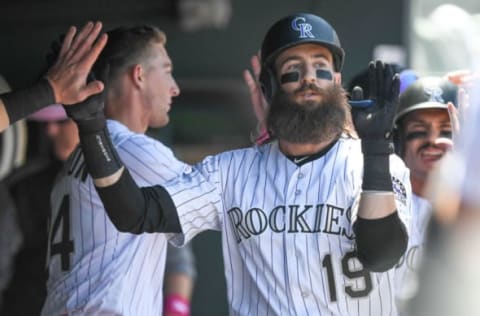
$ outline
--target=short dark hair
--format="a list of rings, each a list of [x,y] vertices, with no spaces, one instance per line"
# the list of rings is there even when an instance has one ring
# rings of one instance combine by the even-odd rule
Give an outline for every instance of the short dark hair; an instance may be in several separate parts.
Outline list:
[[[119,73],[132,66],[143,62],[150,57],[151,52],[150,48],[152,43],[166,44],[166,37],[165,33],[154,26],[143,25],[131,27],[119,27],[107,32],[108,36],[107,44],[101,53],[93,68],[93,71],[97,79],[108,82],[114,80]],[[107,64],[109,68],[108,73],[108,78],[104,78]]]

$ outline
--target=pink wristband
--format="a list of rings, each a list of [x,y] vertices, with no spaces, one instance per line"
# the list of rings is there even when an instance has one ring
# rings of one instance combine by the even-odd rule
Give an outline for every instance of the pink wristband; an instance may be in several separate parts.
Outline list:
[[[184,298],[177,294],[171,294],[167,296],[166,295],[164,302],[164,314],[170,315],[173,316],[189,316],[190,314],[190,304],[188,300]]]
[[[255,143],[258,145],[261,145],[265,143],[270,139],[270,135],[267,129],[262,129],[262,130],[259,136],[255,139]]]

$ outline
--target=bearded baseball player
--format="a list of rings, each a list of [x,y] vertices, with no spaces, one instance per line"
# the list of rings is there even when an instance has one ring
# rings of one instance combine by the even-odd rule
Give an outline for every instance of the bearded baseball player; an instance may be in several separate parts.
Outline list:
[[[400,95],[399,106],[395,119],[394,137],[396,152],[404,161],[406,165],[410,170],[410,179],[412,186],[412,209],[414,210],[408,248],[406,253],[397,265],[397,297],[399,304],[403,305],[416,294],[418,283],[416,272],[419,267],[425,241],[425,235],[432,212],[431,205],[427,198],[426,190],[429,174],[452,146],[452,126],[448,111],[448,104],[457,105],[457,87],[446,78],[436,77],[424,77],[415,81]]]
[[[162,292],[168,236],[164,234],[151,234],[135,235],[119,232],[109,220],[85,167],[85,163],[80,150],[76,150],[70,157],[52,192],[52,214],[49,239],[47,298],[42,311],[42,315],[162,315]],[[108,75],[105,109],[108,130],[122,160],[129,169],[138,185],[145,186],[164,182],[190,171],[190,166],[178,161],[167,147],[144,134],[148,127],[163,127],[169,122],[169,112],[172,100],[180,91],[172,75],[172,63],[165,48],[166,36],[162,31],[150,26],[139,26],[130,28],[118,28],[108,32],[109,40],[94,66],[95,74]],[[176,315],[188,315],[188,303],[182,300],[171,303],[182,304],[183,309],[178,309]],[[72,108],[67,108],[67,114],[72,115]]]
[[[76,27],[70,27],[66,35],[56,61],[44,77],[29,88],[6,93],[0,95],[0,133],[10,125],[42,108],[55,103],[72,104],[83,101],[89,96],[100,93],[103,89],[103,83],[95,80],[87,83],[87,76],[93,64],[105,45],[108,37],[104,34],[99,36],[103,24],[89,22],[77,33]]]
[[[191,169],[166,184],[140,188],[135,183],[117,155],[105,130],[102,116],[94,112],[92,102],[76,106],[89,108],[88,115],[73,116],[79,125],[85,159],[110,218],[119,230],[135,233],[150,232],[182,232],[172,241],[181,244],[207,229],[220,230],[222,234],[223,252],[231,315],[396,315],[394,284],[395,265],[407,248],[411,192],[407,170],[402,162],[393,152],[391,133],[398,97],[399,81],[390,68],[379,62],[370,64],[371,87],[367,100],[359,88],[354,91],[353,120],[361,140],[355,138],[348,125],[350,109],[339,76],[345,55],[335,31],[325,20],[316,15],[301,13],[282,18],[269,29],[262,45],[262,66],[261,83],[269,105],[267,127],[274,140],[264,145],[231,151],[208,157]]]

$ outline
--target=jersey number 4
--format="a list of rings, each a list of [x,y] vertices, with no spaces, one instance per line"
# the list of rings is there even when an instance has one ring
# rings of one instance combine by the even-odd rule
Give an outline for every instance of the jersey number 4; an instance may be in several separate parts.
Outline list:
[[[343,275],[350,279],[356,279],[363,278],[364,282],[364,287],[361,289],[356,289],[351,286],[345,286],[345,290],[346,294],[353,298],[365,297],[371,292],[372,288],[372,283],[371,276],[368,270],[362,267],[361,269],[352,269],[349,263],[351,259],[356,259],[355,252],[346,253],[342,259],[342,271]],[[330,254],[329,254],[324,257],[322,262],[322,266],[326,269],[329,288],[330,300],[333,302],[337,301],[337,295],[336,290],[334,273],[333,269],[332,258]]]
[[[60,255],[62,271],[68,271],[70,268],[70,255],[74,250],[74,245],[73,240],[70,240],[70,217],[69,196],[65,195],[62,200],[59,212],[54,220],[51,235],[50,243],[51,247],[50,256],[52,257],[55,255]],[[61,224],[61,238],[60,242],[54,243],[55,236],[60,229]]]

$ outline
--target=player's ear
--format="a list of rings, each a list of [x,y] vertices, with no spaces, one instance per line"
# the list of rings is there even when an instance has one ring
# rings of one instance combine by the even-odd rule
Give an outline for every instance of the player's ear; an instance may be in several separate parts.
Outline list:
[[[339,72],[334,72],[334,81],[335,85],[341,85],[342,79],[341,73]]]
[[[144,73],[145,75],[144,69],[141,64],[135,64],[135,65],[131,67],[129,72],[128,74],[130,79],[136,87],[141,89],[143,87],[145,80]]]

